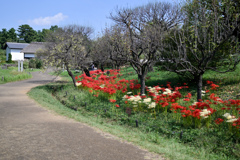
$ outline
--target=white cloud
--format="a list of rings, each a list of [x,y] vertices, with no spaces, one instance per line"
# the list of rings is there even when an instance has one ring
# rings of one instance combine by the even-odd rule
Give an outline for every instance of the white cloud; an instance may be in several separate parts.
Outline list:
[[[63,13],[59,13],[53,16],[43,17],[42,17],[31,20],[29,20],[30,23],[36,25],[52,25],[57,24],[67,18],[68,18],[68,16],[61,14]]]

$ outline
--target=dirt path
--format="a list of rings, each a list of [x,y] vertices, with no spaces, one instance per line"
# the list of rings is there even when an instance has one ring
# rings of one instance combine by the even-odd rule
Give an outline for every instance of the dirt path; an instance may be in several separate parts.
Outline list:
[[[38,72],[33,74],[33,79],[5,84],[0,86],[0,160],[70,160],[131,160],[154,159],[159,159],[160,157],[149,153],[149,152],[142,150],[135,146],[113,138],[107,138],[112,136],[108,134],[101,134],[94,129],[81,123],[54,114],[43,108],[30,99],[26,94],[32,87],[50,82],[55,78],[45,73],[45,74]]]

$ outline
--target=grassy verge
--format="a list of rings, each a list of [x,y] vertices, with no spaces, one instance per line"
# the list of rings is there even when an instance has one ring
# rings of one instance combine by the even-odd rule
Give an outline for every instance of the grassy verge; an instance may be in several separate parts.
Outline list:
[[[29,73],[37,70],[26,71],[22,72],[18,72],[18,68],[16,67],[10,67],[7,69],[0,69],[0,84],[2,84],[10,82],[18,81],[26,79],[32,78],[32,75]]]
[[[29,93],[31,97],[44,106],[60,114],[88,124],[96,127],[141,146],[151,151],[164,155],[164,157],[171,159],[238,159],[240,145],[232,139],[231,135],[221,132],[217,132],[214,127],[209,129],[199,128],[201,129],[185,128],[180,124],[176,123],[171,115],[158,114],[156,119],[152,118],[152,114],[134,113],[133,111],[130,117],[125,113],[126,108],[121,100],[116,102],[122,106],[116,110],[108,100],[94,97],[87,90],[77,90],[73,88],[71,83],[55,83],[35,88]],[[239,93],[240,68],[238,67],[234,73],[218,74],[214,72],[209,72],[204,75],[204,81],[209,80],[213,81],[220,85],[222,89],[217,93],[222,98],[235,98]],[[149,73],[146,84],[150,86],[165,84],[170,81],[172,86],[177,86],[186,81],[174,73],[159,71]],[[131,79],[138,79],[132,68],[127,68],[122,70],[123,76],[120,78]],[[195,85],[189,83],[189,88],[183,92],[190,92],[196,97]],[[70,80],[66,72],[62,72],[62,76]],[[136,120],[138,120],[138,127],[136,127]],[[75,73],[75,75],[79,75],[79,73]]]

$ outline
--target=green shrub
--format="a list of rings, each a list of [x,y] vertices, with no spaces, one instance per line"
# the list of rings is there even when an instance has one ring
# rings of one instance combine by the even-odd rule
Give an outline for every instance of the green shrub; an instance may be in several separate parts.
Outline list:
[[[10,52],[8,55],[8,58],[7,63],[12,63],[13,61],[12,60],[12,56]]]
[[[42,60],[38,59],[30,59],[29,62],[29,68],[34,68],[41,69],[43,65],[43,64]]]
[[[35,59],[30,59],[29,62],[29,68],[36,68],[36,63]]]
[[[35,60],[36,66],[37,69],[41,69],[43,67],[43,63],[42,60],[38,59]]]
[[[29,66],[29,62],[28,61],[24,61],[23,63],[23,67],[24,69],[28,69]]]

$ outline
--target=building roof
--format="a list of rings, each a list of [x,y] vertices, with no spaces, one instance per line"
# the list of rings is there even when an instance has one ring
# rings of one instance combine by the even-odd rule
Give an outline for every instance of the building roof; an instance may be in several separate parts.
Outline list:
[[[41,42],[31,42],[33,43],[29,43],[31,44],[29,45],[22,50],[21,53],[36,53],[36,51],[41,49],[44,50],[45,48],[45,43]]]
[[[22,49],[28,46],[30,44],[28,43],[20,43],[12,42],[8,42],[6,43],[9,48],[12,49]]]

